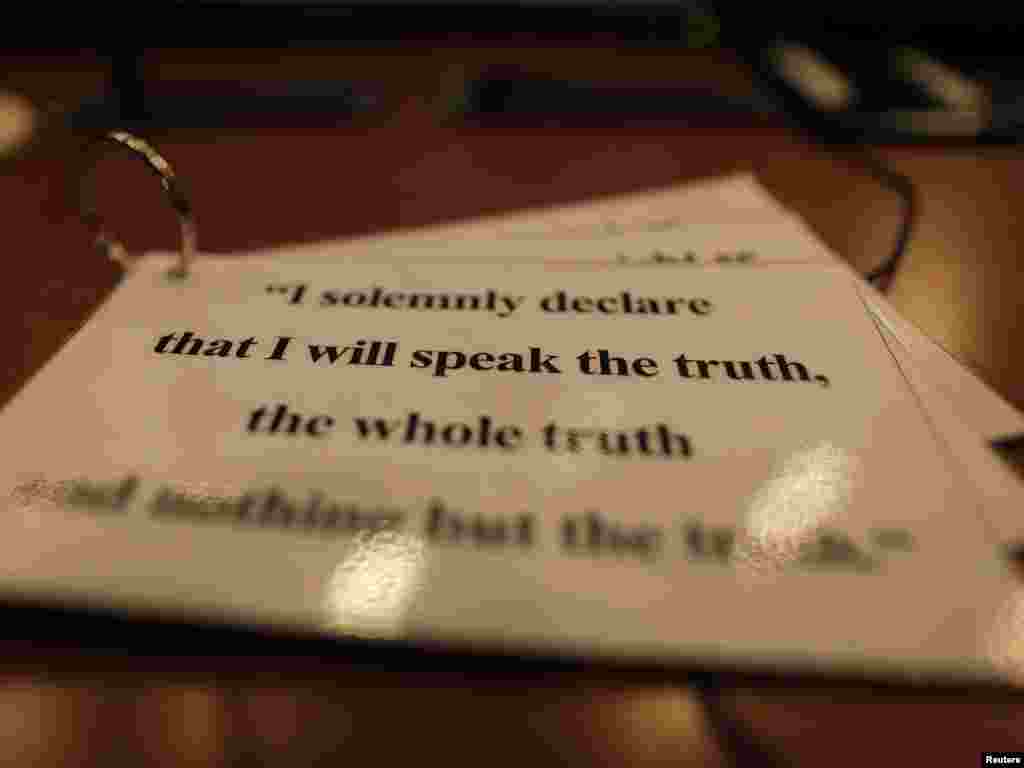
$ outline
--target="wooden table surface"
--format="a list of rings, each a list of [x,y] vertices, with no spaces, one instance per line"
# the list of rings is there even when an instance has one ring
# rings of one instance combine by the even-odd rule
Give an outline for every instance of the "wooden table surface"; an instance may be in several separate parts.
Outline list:
[[[1006,692],[900,688],[728,675],[701,697],[689,675],[388,652],[231,633],[191,633],[175,648],[178,628],[154,626],[142,632],[121,624],[12,608],[0,644],[0,765],[384,765],[419,762],[442,764],[762,765],[975,764],[983,750],[1024,749],[1024,697]],[[354,121],[304,117],[220,129],[182,129],[151,134],[186,183],[196,208],[203,250],[223,252],[426,225],[466,217],[654,188],[730,171],[751,171],[786,205],[803,216],[830,246],[859,266],[874,262],[891,247],[898,201],[860,169],[771,120],[688,120],[550,125],[523,120],[481,123],[445,117],[445,107],[465,77],[496,61],[567,76],[603,72],[607,79],[672,82],[678,72],[734,89],[750,83],[729,54],[487,47],[454,49],[424,46],[349,52],[160,51],[146,61],[153,81],[337,76],[371,84],[382,92],[381,108]],[[889,295],[896,307],[1019,407],[1024,406],[1024,319],[1019,244],[1024,238],[1024,154],[1011,148],[884,148],[881,157],[914,180],[921,194],[921,220]],[[68,195],[68,170],[77,158],[75,142],[55,130],[29,152],[0,166],[8,269],[0,315],[0,345],[5,351],[0,400],[5,403],[84,320],[116,283],[117,269],[96,256]],[[128,159],[111,157],[99,175],[102,209],[130,247],[172,248],[175,226],[155,183]],[[104,62],[82,53],[7,56],[5,83],[55,111],[96,93],[103,83]]]

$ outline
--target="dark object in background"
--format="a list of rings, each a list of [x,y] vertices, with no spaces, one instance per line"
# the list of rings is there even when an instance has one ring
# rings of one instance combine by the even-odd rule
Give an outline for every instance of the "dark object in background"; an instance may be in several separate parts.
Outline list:
[[[467,88],[461,111],[466,117],[541,120],[570,123],[576,120],[625,122],[663,119],[693,121],[711,120],[719,126],[723,119],[739,117],[743,123],[749,124],[753,115],[774,112],[772,102],[756,100],[756,95],[741,97],[716,90],[713,84],[678,86],[616,86],[595,82],[573,81],[515,72],[491,72],[470,83]]]
[[[257,84],[226,82],[184,82],[169,85],[165,83],[156,89],[146,81],[143,64],[146,50],[121,48],[110,53],[111,70],[110,87],[98,101],[84,103],[70,116],[73,130],[91,133],[114,129],[220,128],[251,124],[256,121],[265,126],[276,119],[293,122],[296,115],[317,117],[318,125],[328,121],[344,121],[375,106],[377,99],[374,95],[347,82],[332,80],[312,82],[294,81],[272,87]]]
[[[49,8],[23,9],[8,45],[76,46],[82,42],[135,47],[184,46],[336,46],[340,49],[374,44],[429,40],[448,45],[482,45],[508,39],[613,47],[651,46],[689,48],[723,45],[736,49],[761,77],[768,100],[753,105],[759,111],[768,103],[781,107],[807,130],[828,140],[855,143],[1017,141],[1024,131],[1024,63],[1017,53],[1024,12],[986,0],[946,7],[920,3],[887,4],[864,2],[809,10],[802,4],[779,2],[753,5],[732,0],[578,0],[571,2],[476,0],[449,2],[236,0],[229,2],[155,0],[140,11],[145,23],[132,23],[125,37],[123,11],[96,9],[73,25],[53,24]],[[184,98],[146,100],[144,111],[138,89],[121,77],[111,96],[79,118],[94,127],[113,116],[135,125],[193,122],[216,124],[216,116],[266,114],[283,111],[344,114],[364,108],[366,99],[345,82],[332,89],[301,84],[253,100],[249,92],[204,96],[189,106]],[[726,115],[748,107],[696,93],[673,95],[659,104],[645,94],[599,94],[606,105],[618,104],[626,117],[694,116],[704,110]],[[496,113],[495,102],[505,114],[524,111],[520,87],[488,81],[469,94],[469,112]],[[595,84],[563,83],[562,100],[547,83],[543,94],[532,83],[534,103],[558,101],[563,114],[593,114],[596,101],[580,95]],[[226,96],[235,107],[222,108]]]
[[[1024,14],[1019,7],[978,0],[968,6],[915,3],[887,4],[867,2],[830,7],[827,12],[811,12],[783,0],[764,8],[751,8],[732,0],[719,0],[714,5],[722,26],[724,43],[738,52],[785,111],[806,130],[826,140],[844,143],[942,143],[1017,142],[1024,134],[1024,59],[1019,54],[1019,40],[1024,27]]]
[[[991,446],[996,453],[1024,480],[1024,434],[1008,435],[1003,438],[991,442]]]
[[[97,46],[126,45],[152,47],[208,46],[213,47],[281,47],[309,45],[355,46],[404,41],[446,41],[454,45],[512,39],[595,45],[628,44],[708,46],[718,42],[714,17],[700,0],[464,0],[458,2],[431,0],[232,0],[150,0],[136,11],[144,20],[118,6],[94,7],[73,24],[54,24],[51,7],[19,7],[19,23],[0,30],[0,42],[9,46],[78,47],[84,42]]]
[[[1019,140],[1024,130],[1024,88],[1005,79],[984,79],[966,74],[964,70],[919,48],[867,43],[818,49],[788,40],[757,51],[752,62],[770,90],[778,95],[786,110],[814,133],[833,142],[886,143],[930,141],[993,141],[1010,142]]]

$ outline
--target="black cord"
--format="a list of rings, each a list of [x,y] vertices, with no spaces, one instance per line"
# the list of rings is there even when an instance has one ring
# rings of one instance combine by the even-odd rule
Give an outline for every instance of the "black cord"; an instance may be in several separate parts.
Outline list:
[[[880,265],[862,274],[865,279],[883,292],[887,290],[892,277],[901,264],[917,223],[919,206],[917,189],[909,177],[892,169],[864,142],[859,131],[840,117],[816,108],[794,89],[777,70],[770,52],[783,43],[782,38],[766,42],[762,33],[749,25],[749,20],[740,16],[736,7],[724,2],[710,3],[723,26],[732,19],[730,46],[749,69],[764,98],[773,103],[777,111],[796,132],[809,138],[825,151],[844,158],[868,173],[873,180],[899,197],[901,206],[901,222],[892,250]]]
[[[901,199],[901,223],[893,249],[889,256],[878,266],[864,274],[865,279],[883,292],[887,290],[893,276],[903,260],[908,244],[914,232],[918,216],[918,196],[916,187],[909,177],[894,170],[882,161],[877,154],[864,145],[857,145],[857,160],[879,184],[893,192]]]

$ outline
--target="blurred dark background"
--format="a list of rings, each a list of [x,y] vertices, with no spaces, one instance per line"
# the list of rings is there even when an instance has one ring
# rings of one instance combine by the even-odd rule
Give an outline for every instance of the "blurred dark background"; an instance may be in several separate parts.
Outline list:
[[[6,25],[0,36],[10,53],[49,51],[72,58],[85,44],[106,68],[107,81],[101,104],[90,103],[77,124],[86,127],[129,121],[155,126],[214,121],[209,102],[230,95],[196,87],[195,80],[248,72],[250,83],[220,107],[222,120],[329,110],[344,112],[380,107],[379,72],[367,71],[344,56],[395,47],[441,49],[512,46],[524,51],[517,59],[448,75],[443,96],[470,115],[513,116],[528,113],[567,118],[600,113],[620,117],[783,112],[787,118],[827,140],[884,142],[1017,141],[1022,127],[1024,68],[1016,48],[1024,22],[1024,11],[993,2],[950,5],[869,2],[808,9],[802,3],[668,2],[597,0],[574,2],[346,2],[157,2],[133,5],[82,7],[69,18],[47,6],[21,5],[16,24]],[[658,50],[676,53],[727,48],[755,78],[754,91],[740,94],[683,57],[641,73],[621,60]],[[261,74],[241,52],[253,48],[287,50],[298,58],[318,52],[316,77],[283,63],[273,94],[265,92],[261,106],[252,93]],[[207,61],[203,78],[181,71],[194,82],[171,89],[164,72],[144,55],[146,50],[193,48],[220,49],[220,61]],[[573,62],[573,53],[598,48],[618,51],[623,72]],[[566,48],[560,62],[525,53],[530,48]],[[629,86],[614,93],[599,90],[628,73]],[[449,92],[458,76],[463,78],[461,95]],[[689,88],[664,89],[670,83]]]

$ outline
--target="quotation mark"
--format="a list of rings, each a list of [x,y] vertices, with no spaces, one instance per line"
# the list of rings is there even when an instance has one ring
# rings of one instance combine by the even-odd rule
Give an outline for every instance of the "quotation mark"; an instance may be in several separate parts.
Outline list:
[[[266,285],[266,292],[269,294],[277,294],[287,296],[290,304],[297,304],[301,303],[307,287],[305,283],[275,283]]]

